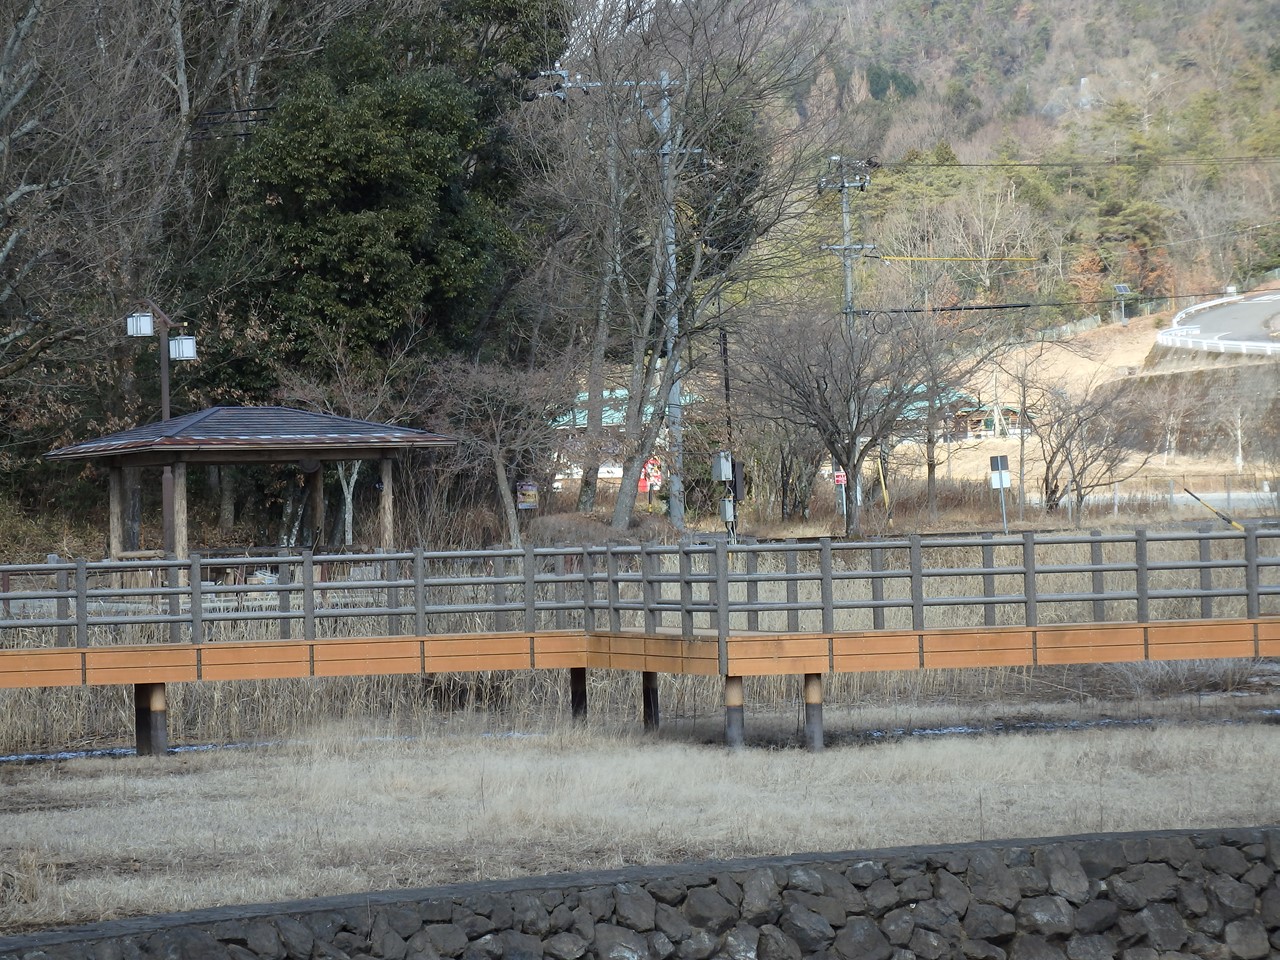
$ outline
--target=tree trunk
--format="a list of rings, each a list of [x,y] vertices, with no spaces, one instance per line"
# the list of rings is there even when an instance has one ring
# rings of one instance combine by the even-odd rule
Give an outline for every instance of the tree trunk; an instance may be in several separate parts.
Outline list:
[[[230,468],[224,465],[218,468],[219,509],[218,530],[219,534],[225,537],[231,536],[234,527],[235,513],[234,483]]]
[[[123,546],[125,551],[135,551],[141,549],[141,470],[137,467],[126,467],[123,471],[125,494],[124,500],[125,506]]]
[[[612,286],[618,261],[617,247],[620,227],[621,202],[614,202],[605,242],[606,264],[600,280],[594,333],[587,377],[587,415],[586,430],[587,446],[584,456],[577,508],[579,512],[589,512],[595,508],[603,450],[604,372],[607,348],[610,337],[610,313],[612,301]],[[616,130],[611,135],[608,171],[610,195],[616,201],[619,191],[615,144]]]
[[[353,492],[363,461],[341,461],[337,463],[339,479],[343,494],[342,525],[343,535],[343,543],[346,547],[353,543]]]
[[[519,527],[519,515],[513,494],[508,470],[501,449],[495,449],[492,454],[492,458],[499,495],[508,532],[508,539],[513,549],[521,549],[523,545]]]
[[[638,494],[638,483],[648,457],[642,457],[640,453],[635,453],[625,459],[611,527],[614,531],[625,532],[629,527]]]
[[[927,502],[927,515],[931,521],[936,521],[938,514],[937,479],[936,477],[937,469],[936,453],[937,449],[937,435],[932,423],[927,430],[926,439]]]

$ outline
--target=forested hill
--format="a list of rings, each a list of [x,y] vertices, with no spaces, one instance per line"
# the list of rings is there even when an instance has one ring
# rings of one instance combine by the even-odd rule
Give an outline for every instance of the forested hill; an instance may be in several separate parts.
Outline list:
[[[665,445],[665,415],[683,372],[719,370],[730,349],[739,379],[736,441],[763,465],[836,461],[851,468],[891,442],[904,412],[923,402],[930,411],[999,345],[1114,308],[1117,296],[1133,296],[1133,310],[1247,283],[1280,266],[1280,0],[395,0],[169,0],[161,18],[131,0],[15,0],[0,5],[0,495],[33,511],[56,502],[94,501],[106,477],[41,462],[49,448],[154,420],[162,404],[156,341],[126,338],[123,319],[148,302],[199,341],[199,360],[171,371],[175,414],[218,404],[287,404],[457,434],[464,442],[419,494],[475,510],[516,538],[515,484],[571,461],[590,478],[606,459],[625,471],[612,524],[625,529],[642,469]],[[276,523],[296,523],[297,476],[246,471],[230,479],[208,475],[228,513],[265,503]],[[712,448],[728,442],[725,415],[690,407],[690,437]],[[348,507],[370,479],[352,468],[329,485]],[[773,422],[750,422],[749,410],[780,411]],[[596,505],[588,478],[578,508]],[[584,424],[568,444],[563,423]],[[826,363],[821,384],[801,382]],[[830,254],[858,248],[856,263]]]
[[[835,39],[813,84],[797,97],[800,111],[836,114],[836,140],[842,151],[873,158],[886,167],[862,208],[867,240],[957,248],[946,237],[921,238],[920,215],[961,197],[988,197],[1002,190],[1011,202],[990,218],[1043,253],[1050,264],[1034,283],[1040,299],[1099,300],[1119,282],[1151,298],[1218,289],[1247,282],[1280,264],[1277,182],[1280,160],[1280,3],[1275,0],[1114,0],[843,0],[801,0],[805,8],[822,11],[835,26]],[[970,297],[983,292],[963,280],[946,295]],[[1044,281],[1055,268],[1061,281],[1051,297]],[[1029,223],[1014,230],[1010,223],[1024,217]]]
[[[1271,0],[842,0],[800,0],[830,15],[840,25],[829,63],[842,104],[870,96],[883,102],[896,96],[904,115],[892,122],[893,134],[878,144],[889,156],[918,144],[920,136],[946,135],[957,146],[971,139],[981,147],[983,129],[1017,117],[1071,122],[1084,110],[1101,111],[1112,121],[1131,113],[1154,142],[1179,147],[1265,151],[1280,145],[1275,76],[1280,66],[1280,3]]]

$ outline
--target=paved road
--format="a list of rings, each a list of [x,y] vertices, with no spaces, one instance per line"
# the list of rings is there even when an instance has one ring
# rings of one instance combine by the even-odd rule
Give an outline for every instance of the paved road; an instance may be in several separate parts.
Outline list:
[[[1208,340],[1280,342],[1280,337],[1271,337],[1271,327],[1280,332],[1280,291],[1270,291],[1210,307],[1185,318],[1181,326],[1200,328],[1200,339]]]

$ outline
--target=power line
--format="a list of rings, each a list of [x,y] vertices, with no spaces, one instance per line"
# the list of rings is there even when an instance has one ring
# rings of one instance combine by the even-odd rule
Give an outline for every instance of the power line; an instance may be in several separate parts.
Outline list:
[[[1007,169],[1030,168],[1059,168],[1072,169],[1084,167],[1171,166],[1224,166],[1280,163],[1280,156],[1233,156],[1225,157],[1172,158],[1156,159],[1115,158],[1101,160],[1079,159],[1064,161],[933,162],[908,160],[878,163],[883,168],[909,169],[914,168],[986,168]]]
[[[1036,257],[968,257],[946,256],[908,256],[871,254],[865,258],[870,259],[877,259],[887,261],[934,261],[957,262],[984,262],[988,263],[1001,262],[1044,262],[1046,258],[1042,256]]]
[[[1067,306],[1109,304],[1116,302],[1118,296],[1099,299],[1084,299],[1035,303],[1035,302],[983,304],[925,307],[908,307],[877,311],[867,311],[865,313],[912,314],[985,311],[1000,310],[1032,309]],[[1222,291],[1181,293],[1166,299],[1174,299],[1204,297],[1223,297]]]

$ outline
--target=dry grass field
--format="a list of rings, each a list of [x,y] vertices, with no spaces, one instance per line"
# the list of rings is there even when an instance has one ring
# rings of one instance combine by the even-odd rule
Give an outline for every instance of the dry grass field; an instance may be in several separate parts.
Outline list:
[[[0,765],[0,933],[182,909],[584,869],[726,857],[1117,830],[1270,824],[1280,820],[1274,773],[1280,765],[1280,728],[1257,719],[1259,708],[1278,706],[1273,695],[1130,704],[1119,711],[1171,718],[1136,728],[1100,727],[997,736],[891,737],[868,746],[865,731],[996,719],[1001,707],[904,705],[828,710],[833,747],[818,755],[778,746],[796,740],[791,717],[748,718],[756,747],[735,753],[710,743],[718,717],[673,724],[658,739],[637,736],[633,725],[596,718],[587,727],[513,727],[485,713],[435,714],[414,731],[368,720],[311,731],[306,738],[267,747],[180,754],[161,759],[91,759]],[[1060,704],[1041,708],[1023,705],[1014,716],[1072,722],[1100,716],[1099,705]],[[1224,722],[1247,706],[1254,722]]]

